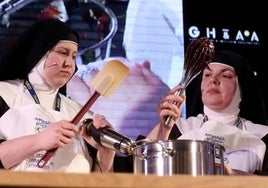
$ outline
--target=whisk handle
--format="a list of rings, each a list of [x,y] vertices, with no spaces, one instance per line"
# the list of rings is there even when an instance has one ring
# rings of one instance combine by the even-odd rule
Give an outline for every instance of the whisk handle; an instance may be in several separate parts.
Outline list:
[[[172,122],[172,116],[168,116],[165,122],[165,125],[171,127],[173,125]],[[183,95],[183,94],[185,90],[185,89],[182,88],[182,89],[176,91],[175,94],[176,95],[180,96]],[[176,102],[172,103],[175,104],[176,106],[180,105]]]

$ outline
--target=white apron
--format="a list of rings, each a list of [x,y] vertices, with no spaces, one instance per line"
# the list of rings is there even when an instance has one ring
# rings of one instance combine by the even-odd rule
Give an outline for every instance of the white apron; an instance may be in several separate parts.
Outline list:
[[[207,140],[214,143],[223,145],[225,148],[224,161],[227,165],[233,169],[236,169],[253,173],[256,169],[261,170],[265,150],[266,146],[261,140],[261,139],[249,132],[245,130],[244,125],[242,129],[232,126],[225,125],[218,122],[209,120],[210,121],[205,122],[201,128],[190,131],[185,133],[177,139]]]
[[[14,106],[9,109],[0,119],[0,132],[5,139],[8,140],[27,135],[35,134],[41,131],[47,127],[51,122],[55,122],[64,119],[68,120],[74,117],[69,117],[64,114],[54,110],[50,110],[44,109],[41,105],[33,103],[31,104],[21,105],[23,98],[23,83],[19,88],[18,94],[15,102]],[[81,136],[78,133],[67,146],[63,148],[59,148],[55,154],[47,163],[43,168],[38,168],[37,163],[46,151],[41,151],[37,153],[33,156],[25,160],[14,167],[13,166],[13,170],[20,171],[50,171],[71,172],[75,172],[90,173],[91,156],[90,158],[85,144]],[[61,106],[64,108],[64,104],[62,102]],[[47,140],[43,140],[44,142]]]

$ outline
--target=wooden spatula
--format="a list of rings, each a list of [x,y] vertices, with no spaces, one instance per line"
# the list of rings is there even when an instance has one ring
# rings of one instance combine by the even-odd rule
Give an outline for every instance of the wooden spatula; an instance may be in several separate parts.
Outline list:
[[[78,124],[86,112],[87,112],[97,99],[101,95],[105,97],[105,98],[109,98],[116,89],[122,82],[128,74],[129,72],[129,68],[120,61],[118,60],[112,60],[108,62],[107,62],[103,68],[101,70],[94,78],[90,83],[90,87],[95,90],[93,94],[90,98],[77,114],[73,119],[71,122],[75,124]],[[38,162],[37,164],[39,168],[41,168],[45,166],[45,165],[53,155],[54,155],[58,148],[54,148],[52,149],[47,151],[44,155]]]

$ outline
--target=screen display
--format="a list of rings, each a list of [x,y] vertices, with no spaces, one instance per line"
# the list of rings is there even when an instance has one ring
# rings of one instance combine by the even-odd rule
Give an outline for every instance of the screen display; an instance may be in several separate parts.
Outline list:
[[[57,16],[77,30],[81,38],[79,55],[77,59],[77,65],[79,69],[68,85],[68,95],[82,105],[86,103],[94,91],[90,86],[90,82],[108,61],[112,59],[120,60],[130,68],[130,72],[126,78],[108,99],[101,95],[91,107],[92,112],[105,115],[117,131],[135,140],[140,135],[146,136],[158,122],[157,107],[159,100],[172,88],[181,82],[183,69],[185,49],[191,41],[201,37],[207,37],[215,44],[216,50],[225,49],[240,53],[248,59],[253,67],[260,82],[266,108],[268,108],[267,92],[265,87],[267,78],[265,55],[268,47],[267,30],[265,26],[264,1],[258,0],[252,2],[225,0],[226,1],[194,0],[131,0],[79,1],[75,3],[71,1],[51,1],[40,0],[27,3],[22,7],[17,8],[14,12],[7,13],[7,9],[2,9],[0,53],[5,51],[8,43],[13,41],[23,29],[27,27],[37,19],[44,19],[50,16]],[[187,99],[182,108],[182,116],[187,116],[187,108],[191,103],[191,98],[196,89],[193,83],[187,89]],[[58,7],[62,14],[56,15],[53,10]],[[25,15],[33,15],[28,17]]]
[[[230,0],[219,2],[187,0],[130,0],[125,7],[125,12],[118,13],[118,6],[113,7],[108,5],[115,13],[119,23],[117,32],[123,32],[118,44],[122,45],[122,53],[114,52],[112,46],[109,57],[87,64],[87,73],[83,75],[83,80],[88,84],[93,77],[87,74],[94,75],[109,59],[114,58],[119,59],[129,66],[131,70],[128,76],[110,98],[100,97],[91,108],[96,113],[104,114],[107,118],[119,132],[134,139],[139,135],[147,135],[150,131],[158,122],[158,118],[156,109],[158,102],[170,89],[179,84],[182,76],[185,49],[190,42],[200,37],[207,37],[215,44],[216,50],[225,49],[231,50],[239,53],[249,59],[253,67],[256,72],[261,84],[265,81],[264,55],[263,51],[267,46],[267,39],[263,25],[256,20],[264,19],[261,12],[252,14],[252,5],[243,2],[235,4]],[[187,116],[187,107],[191,102],[191,94],[194,93],[194,85],[190,85],[187,89],[187,101],[183,105],[182,112],[182,116]],[[76,96],[79,101],[83,103],[90,97],[84,93],[81,93]],[[257,9],[263,5],[259,2],[253,5]],[[116,34],[111,43],[115,43]],[[266,94],[263,87],[263,94]],[[82,66],[83,71],[86,66]]]
[[[158,101],[173,87],[179,83],[182,76],[183,61],[184,56],[182,0],[167,0],[163,1],[159,0],[149,0],[145,1],[139,0],[130,0],[127,5],[124,14],[124,25],[119,25],[118,31],[123,30],[121,43],[124,57],[113,54],[113,49],[111,49],[110,56],[97,61],[91,62],[80,66],[81,70],[87,70],[79,73],[78,74],[86,84],[90,83],[93,76],[97,73],[108,60],[116,58],[121,60],[130,67],[130,72],[128,76],[110,98],[100,97],[94,104],[91,109],[96,113],[104,114],[113,125],[116,130],[125,135],[135,139],[140,135],[146,136],[153,127],[158,123],[157,108]],[[75,98],[82,103],[86,102],[90,95],[88,94],[76,92],[75,97],[72,96],[73,88],[70,92],[71,97]],[[78,78],[76,82],[76,88],[81,81]],[[81,90],[85,85],[77,87]],[[118,13],[117,17],[120,24],[120,18]],[[117,13],[117,9],[113,8],[114,12]]]

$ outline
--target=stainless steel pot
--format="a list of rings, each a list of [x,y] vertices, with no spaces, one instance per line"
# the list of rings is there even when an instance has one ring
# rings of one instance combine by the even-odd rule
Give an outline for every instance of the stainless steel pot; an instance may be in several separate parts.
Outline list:
[[[83,126],[87,128],[87,133],[92,136],[96,142],[110,149],[129,155],[133,155],[133,169],[135,174],[153,174],[162,175],[185,174],[190,174],[194,176],[199,175],[224,175],[224,164],[223,159],[224,147],[207,141],[189,140],[154,141],[147,139],[135,141],[116,132],[112,129],[108,127],[98,129],[94,128],[92,119],[85,119],[80,125],[79,127]]]
[[[140,144],[136,143],[136,147],[132,148],[133,158],[133,168],[135,174],[156,174],[162,176],[162,175],[185,174],[189,174],[194,176],[199,175],[224,175],[224,164],[223,159],[224,147],[207,141],[189,140],[155,141],[148,140],[144,139],[146,140],[141,140]]]

